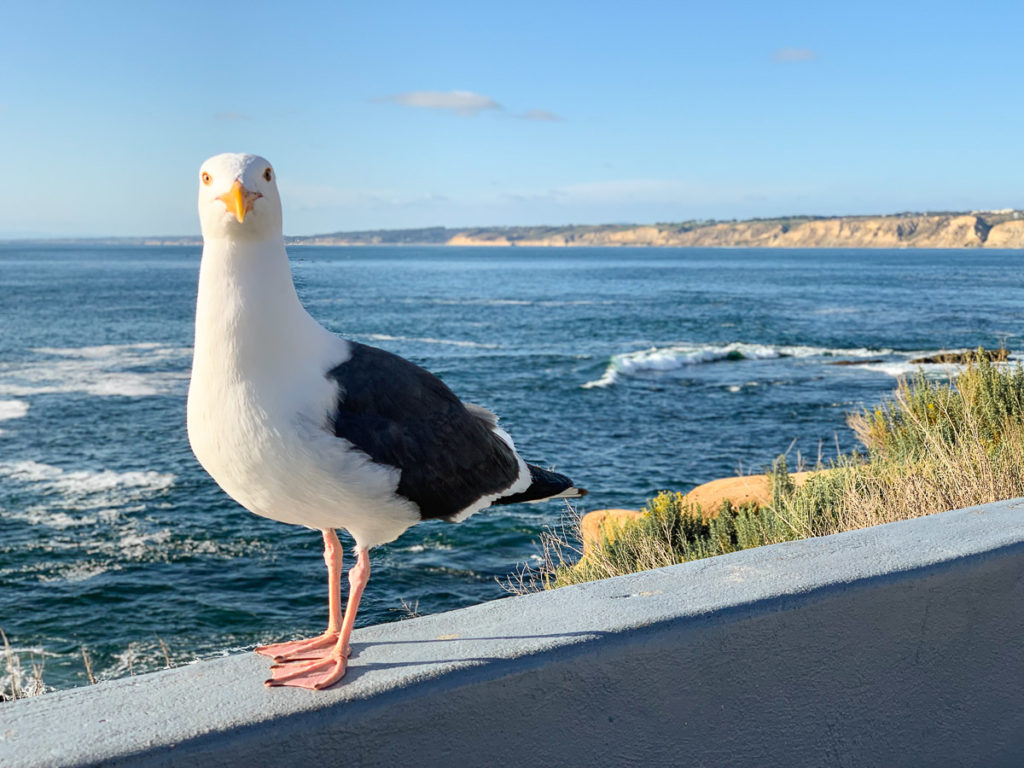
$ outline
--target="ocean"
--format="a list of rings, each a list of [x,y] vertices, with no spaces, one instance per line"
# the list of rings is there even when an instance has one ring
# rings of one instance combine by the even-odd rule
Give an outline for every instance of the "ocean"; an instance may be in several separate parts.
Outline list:
[[[900,377],[920,367],[930,376],[949,376],[949,366],[911,364],[912,359],[946,348],[1024,346],[1022,251],[456,248],[452,247],[291,248],[298,294],[321,323],[347,337],[401,354],[438,374],[464,399],[495,410],[527,460],[567,473],[590,491],[579,510],[640,506],[661,489],[685,490],[720,476],[760,471],[784,453],[792,465],[856,447],[845,415],[888,397]],[[252,516],[225,496],[192,458],[184,422],[200,248],[0,244],[0,626],[26,666],[30,651],[45,662],[44,681],[55,689],[86,683],[84,648],[99,680],[152,670],[322,631],[327,616],[325,575],[319,533]],[[425,523],[372,553],[373,571],[357,626],[448,610],[505,596],[500,582],[524,564],[536,564],[538,535],[566,515],[564,504],[552,503],[491,508],[461,524]]]

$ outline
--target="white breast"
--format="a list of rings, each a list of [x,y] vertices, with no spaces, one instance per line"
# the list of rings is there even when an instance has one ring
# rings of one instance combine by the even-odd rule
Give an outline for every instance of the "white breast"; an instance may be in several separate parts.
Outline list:
[[[255,514],[317,529],[345,527],[363,547],[391,541],[420,519],[414,505],[396,495],[399,471],[373,463],[368,456],[329,432],[329,420],[339,392],[325,373],[349,357],[349,344],[315,322],[297,300],[282,245],[257,247],[249,242],[244,251],[223,242],[204,246],[197,305],[195,350],[187,407],[188,432],[193,451],[204,468],[230,496]]]

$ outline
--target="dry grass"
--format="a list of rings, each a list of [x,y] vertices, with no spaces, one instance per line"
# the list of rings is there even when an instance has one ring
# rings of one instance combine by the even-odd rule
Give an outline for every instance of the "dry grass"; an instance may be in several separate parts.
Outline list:
[[[91,684],[95,685],[97,682],[92,670],[91,658],[85,647],[81,647],[81,652],[86,672],[87,678]]]
[[[710,520],[699,507],[684,504],[682,493],[664,492],[649,502],[645,516],[623,524],[614,539],[605,538],[584,558],[580,547],[579,518],[574,511],[559,529],[546,531],[541,537],[542,563],[538,569],[525,569],[506,582],[508,590],[521,593],[610,577],[767,544],[851,530],[1024,495],[1024,373],[1019,365],[1012,368],[994,365],[982,350],[951,384],[928,381],[922,374],[900,384],[892,399],[878,408],[849,416],[848,422],[866,449],[815,467],[826,471],[812,477],[799,489],[791,482],[784,457],[777,460],[772,469],[773,500],[770,505],[735,507],[726,502]]]
[[[43,679],[45,654],[42,650],[16,651],[11,645],[6,634],[0,628],[0,703],[39,695],[53,689],[45,684]],[[81,646],[79,650],[86,679],[89,684],[95,684],[111,676],[109,672],[98,677],[94,670],[94,661],[92,655],[87,648]],[[130,645],[122,656],[130,677],[135,675],[136,655],[134,645]],[[169,648],[162,638],[156,636],[159,654],[165,668],[173,667]],[[160,662],[151,657],[144,659],[147,668],[157,668]],[[24,658],[27,654],[27,669]]]
[[[4,673],[0,680],[0,703],[33,696],[44,693],[46,689],[43,682],[44,658],[41,653],[37,661],[35,652],[29,652],[29,673],[22,669],[21,659],[13,650],[4,631],[0,628],[0,640],[3,646],[3,653]]]

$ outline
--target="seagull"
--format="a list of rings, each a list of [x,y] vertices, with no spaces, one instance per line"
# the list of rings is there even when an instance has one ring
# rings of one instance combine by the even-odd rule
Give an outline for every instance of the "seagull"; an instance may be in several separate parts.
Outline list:
[[[221,154],[208,159],[200,168],[198,206],[204,243],[199,275],[193,363],[187,403],[187,426],[190,445],[200,464],[227,494],[253,514],[321,531],[328,574],[328,624],[324,633],[313,638],[258,647],[257,652],[274,659],[267,685],[323,689],[339,681],[347,671],[351,636],[360,600],[370,574],[369,549],[394,540],[421,520],[461,521],[490,505],[579,497],[587,493],[565,476],[524,462],[493,412],[459,400],[441,380],[419,366],[389,352],[339,337],[321,326],[303,307],[295,290],[283,239],[282,210],[275,170],[265,158],[249,154]],[[341,609],[342,548],[335,530],[346,529],[355,542],[356,563],[348,572],[349,592],[344,614]]]

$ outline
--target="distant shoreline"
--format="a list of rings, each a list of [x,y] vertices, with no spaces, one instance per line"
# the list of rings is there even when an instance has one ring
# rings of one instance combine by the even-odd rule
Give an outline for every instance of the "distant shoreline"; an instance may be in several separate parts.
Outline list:
[[[798,216],[738,221],[700,220],[679,223],[448,228],[444,227],[343,232],[285,238],[288,246],[442,246],[465,247],[642,247],[823,248],[1024,248],[1024,210],[1007,209],[990,211],[903,213],[890,215],[821,217]],[[202,242],[198,236],[10,239],[0,241],[4,244],[162,246],[199,246]]]

